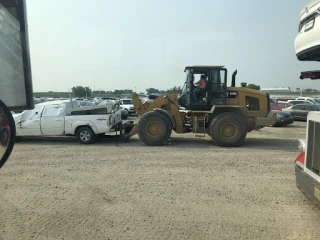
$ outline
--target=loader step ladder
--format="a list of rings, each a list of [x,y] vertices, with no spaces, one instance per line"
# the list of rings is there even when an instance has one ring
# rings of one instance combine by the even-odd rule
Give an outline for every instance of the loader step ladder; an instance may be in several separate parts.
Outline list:
[[[194,130],[195,136],[201,138],[205,137],[205,132],[206,134],[205,127],[205,123],[208,122],[208,115],[203,116],[199,117],[195,116],[194,119],[195,119],[194,126]]]

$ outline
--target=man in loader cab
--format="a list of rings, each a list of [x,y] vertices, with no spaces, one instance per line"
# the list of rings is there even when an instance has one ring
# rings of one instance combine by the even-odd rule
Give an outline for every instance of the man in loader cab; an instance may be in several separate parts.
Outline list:
[[[203,94],[204,96],[206,89],[205,91],[206,87],[206,86],[208,82],[205,75],[201,75],[201,79],[193,84],[197,86],[197,88],[193,90],[193,95],[194,101],[199,101],[199,99],[200,99]]]

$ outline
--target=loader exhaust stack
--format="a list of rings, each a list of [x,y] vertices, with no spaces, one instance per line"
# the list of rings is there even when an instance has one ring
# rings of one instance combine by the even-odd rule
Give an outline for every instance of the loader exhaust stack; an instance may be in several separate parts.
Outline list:
[[[237,74],[237,70],[233,72],[235,73],[232,74],[232,82],[231,87],[235,87],[235,78]]]

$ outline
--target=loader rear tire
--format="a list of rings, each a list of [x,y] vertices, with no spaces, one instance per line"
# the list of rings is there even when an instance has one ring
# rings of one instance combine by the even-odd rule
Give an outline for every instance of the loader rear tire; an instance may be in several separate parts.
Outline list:
[[[246,123],[238,114],[230,112],[226,112],[228,113],[223,113],[215,117],[212,121],[210,125],[210,135],[214,142],[218,145],[222,147],[234,147],[242,144],[246,137],[247,132],[247,128]]]
[[[172,131],[172,125],[169,119],[169,118],[158,112],[152,111],[143,115],[140,120],[138,124],[138,134],[141,140],[147,145],[153,146],[157,146],[165,144],[171,135]]]

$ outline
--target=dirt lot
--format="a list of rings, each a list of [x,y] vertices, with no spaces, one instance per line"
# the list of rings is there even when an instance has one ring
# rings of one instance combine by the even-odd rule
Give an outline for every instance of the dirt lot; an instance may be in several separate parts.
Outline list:
[[[107,139],[90,146],[79,145],[75,140],[37,140],[33,139],[17,143],[10,159],[0,171],[0,239],[197,239],[314,239],[318,238],[319,211],[308,202],[295,186],[294,166],[293,162],[298,153],[296,149],[296,139],[305,137],[305,123],[299,122],[285,128],[266,128],[257,132],[250,133],[244,145],[238,148],[221,148],[213,145],[209,138],[197,139],[192,135],[173,135],[171,145],[160,147],[145,147],[136,136],[127,143],[117,143]]]

